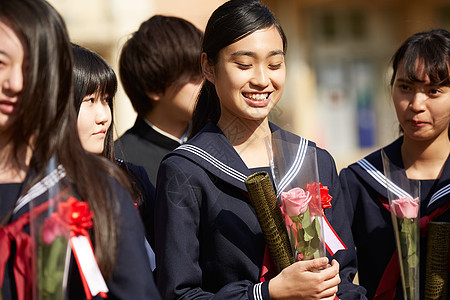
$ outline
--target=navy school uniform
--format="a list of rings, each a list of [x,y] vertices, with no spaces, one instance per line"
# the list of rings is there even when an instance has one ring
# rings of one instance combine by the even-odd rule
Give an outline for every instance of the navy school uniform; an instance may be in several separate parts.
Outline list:
[[[164,159],[158,172],[155,218],[155,237],[157,266],[156,277],[158,287],[164,299],[192,299],[196,298],[233,299],[270,299],[268,291],[268,281],[259,283],[265,248],[264,236],[248,196],[244,180],[253,173],[245,164],[218,127],[209,123],[195,137],[175,150]],[[350,228],[345,217],[336,213],[346,213],[337,203],[342,202],[339,182],[333,159],[326,151],[317,148],[320,179],[324,186],[328,186],[333,197],[332,203],[335,208],[326,210],[327,217],[349,249],[335,254],[335,258],[339,261],[342,270],[339,294],[341,299],[357,299],[364,298],[365,290],[350,283],[356,271],[356,261]],[[301,138],[283,130],[286,138],[299,140]],[[271,130],[282,130],[271,124]]]
[[[109,290],[108,299],[161,299],[153,278],[144,243],[145,235],[143,226],[136,209],[128,192],[123,189],[116,181],[112,182],[113,191],[117,198],[119,206],[117,210],[119,213],[117,220],[118,231],[117,252],[116,263],[111,278],[105,279]],[[13,209],[22,188],[22,184],[18,183],[14,184],[0,184],[1,221],[8,217],[8,212]],[[1,292],[4,300],[17,299],[15,283],[14,284],[13,268],[15,253],[15,244],[13,243],[11,247],[12,251],[5,267],[3,284]],[[86,299],[76,264],[72,257],[68,283],[68,291],[69,299]],[[25,213],[29,211],[29,203],[15,212],[6,225],[16,220]],[[44,203],[49,195],[45,193],[37,198],[38,203]],[[24,227],[23,231],[29,233],[29,225]],[[94,299],[100,299],[99,295]]]
[[[340,176],[342,187],[345,194],[347,214],[351,224],[357,250],[359,283],[366,288],[368,298],[373,298],[383,274],[396,248],[391,214],[384,205],[388,205],[388,198],[381,155],[381,150],[377,150],[359,161],[342,170]],[[441,177],[437,180],[421,180],[421,191],[420,216],[427,216],[438,208],[450,202],[450,159],[447,159]],[[402,137],[383,148],[390,160],[395,164],[403,167],[401,153]],[[426,239],[421,239],[421,275],[425,274]],[[450,222],[450,215],[448,211],[438,217],[434,221]],[[395,299],[403,299],[400,282],[397,287]],[[421,289],[423,293],[423,276],[421,276],[422,285]]]
[[[147,173],[144,167],[133,164],[125,161],[121,159],[116,159],[116,161],[121,168],[125,171],[130,178],[133,184],[135,184],[140,194],[140,198],[137,206],[142,220],[144,225],[146,237],[151,247],[154,248],[154,217],[155,195],[156,191],[154,186],[150,181]]]

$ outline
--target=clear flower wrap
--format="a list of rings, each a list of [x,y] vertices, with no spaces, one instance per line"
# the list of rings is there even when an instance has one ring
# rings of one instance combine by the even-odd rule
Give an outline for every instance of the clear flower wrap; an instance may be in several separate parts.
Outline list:
[[[419,276],[420,272],[419,268],[420,264],[420,202],[420,181],[412,180],[408,179],[404,170],[390,161],[385,152],[382,150],[382,159],[388,194],[390,208],[393,224],[399,261],[404,299],[420,299],[419,285],[420,286]]]
[[[291,246],[295,260],[308,260],[325,256],[326,254],[326,246],[324,240],[324,218],[322,205],[329,207],[331,198],[328,194],[328,189],[320,184],[317,165],[316,148],[307,145],[307,141],[302,139],[299,141],[290,142],[283,139],[278,132],[274,132],[271,137],[267,142],[272,172],[277,192],[278,201],[281,207]]]

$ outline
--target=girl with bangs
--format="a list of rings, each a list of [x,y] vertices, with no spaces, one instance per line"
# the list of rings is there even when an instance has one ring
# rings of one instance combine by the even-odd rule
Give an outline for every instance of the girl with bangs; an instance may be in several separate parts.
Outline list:
[[[99,55],[86,48],[73,44],[72,48],[74,61],[73,68],[74,98],[75,109],[78,111],[77,125],[79,137],[84,149],[88,152],[100,155],[115,163],[128,175],[131,185],[131,193],[134,201],[139,210],[141,218],[144,223],[147,239],[151,246],[146,245],[150,256],[152,271],[155,267],[155,260],[153,251],[154,243],[153,223],[155,188],[150,182],[146,171],[142,166],[138,166],[120,159],[116,158],[114,151],[113,134],[114,125],[113,114],[113,101],[116,93],[118,81],[114,71],[108,63]]]
[[[438,222],[450,222],[450,138],[449,128],[450,120],[450,33],[442,28],[428,31],[417,33],[408,38],[395,53],[392,60],[391,95],[400,127],[401,135],[396,141],[372,153],[341,171],[340,179],[348,200],[347,213],[350,220],[357,250],[359,283],[366,288],[368,297],[375,299],[395,299],[404,299],[399,278],[399,266],[391,263],[396,247],[390,210],[381,153],[382,149],[393,164],[403,169],[408,179],[420,182],[420,216]],[[421,299],[423,296],[426,249],[426,239],[421,238]]]

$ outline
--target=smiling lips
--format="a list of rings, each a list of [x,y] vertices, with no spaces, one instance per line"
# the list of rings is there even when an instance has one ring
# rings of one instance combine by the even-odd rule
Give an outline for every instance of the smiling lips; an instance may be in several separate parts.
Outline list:
[[[245,98],[248,105],[255,107],[264,107],[268,105],[270,101],[269,97],[271,93],[269,92],[265,92],[267,93],[242,93],[243,97]]]
[[[270,93],[243,93],[243,96],[254,101],[261,101],[267,99]]]

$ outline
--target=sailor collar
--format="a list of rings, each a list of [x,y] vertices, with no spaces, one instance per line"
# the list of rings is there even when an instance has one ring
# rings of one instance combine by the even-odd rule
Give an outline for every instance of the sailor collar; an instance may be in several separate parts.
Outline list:
[[[348,167],[352,170],[365,182],[370,186],[378,193],[388,199],[386,177],[384,174],[381,154],[380,150],[371,154],[351,165]],[[437,183],[433,189],[432,195],[428,203],[427,212],[431,212],[444,203],[449,201],[450,197],[450,159],[449,157],[445,163],[443,171]],[[392,163],[402,168],[404,168],[401,155],[401,148],[403,137],[401,137],[389,145],[383,148],[384,151]],[[402,191],[398,189],[398,196],[402,195]]]
[[[248,191],[245,185],[245,179],[252,174],[250,169],[246,165],[228,140],[218,126],[209,122],[197,135],[186,143],[175,149],[170,155],[179,155],[187,158],[194,162],[209,172],[244,191]],[[299,144],[299,152],[309,144],[314,144],[309,142],[305,139],[289,132],[285,131],[270,122],[269,124],[271,132],[281,131],[281,136],[283,140],[289,141],[296,140]],[[301,165],[302,161],[296,163]],[[297,169],[301,169],[298,165]]]

